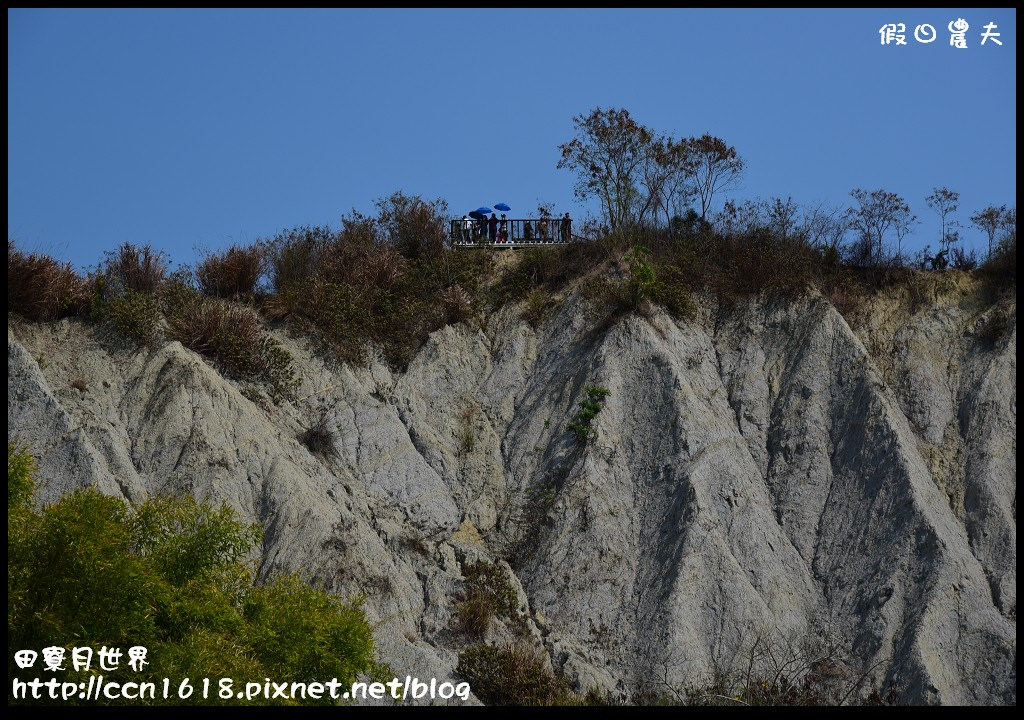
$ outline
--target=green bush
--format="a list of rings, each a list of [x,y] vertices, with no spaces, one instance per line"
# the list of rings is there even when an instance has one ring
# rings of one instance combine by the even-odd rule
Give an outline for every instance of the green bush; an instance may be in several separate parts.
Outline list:
[[[580,442],[586,443],[595,433],[591,423],[603,407],[605,399],[610,395],[610,391],[606,388],[595,386],[587,386],[585,390],[586,398],[580,401],[579,408],[573,422],[568,424],[567,429],[572,432]]]
[[[347,603],[310,587],[293,576],[278,576],[261,586],[254,585],[253,553],[261,537],[257,526],[242,522],[229,507],[196,502],[192,497],[150,499],[136,508],[92,489],[78,490],[36,511],[30,504],[31,459],[22,451],[9,444],[8,569],[8,680],[36,677],[40,668],[20,670],[12,662],[15,650],[57,645],[99,647],[147,647],[149,665],[135,673],[124,656],[119,669],[102,673],[109,681],[161,682],[162,678],[232,677],[236,682],[291,681],[312,682],[336,677],[345,685],[364,673],[379,677],[384,669],[375,662],[372,630],[357,602]],[[85,682],[90,672],[72,668],[68,658],[63,669],[51,675],[61,682]],[[207,701],[195,694],[187,703],[223,703],[214,691]]]
[[[612,319],[620,312],[638,312],[644,315],[649,315],[651,303],[661,304],[673,316],[679,318],[692,317],[696,312],[687,285],[686,276],[680,267],[669,262],[653,262],[651,252],[647,247],[637,244],[623,256],[627,269],[627,277],[617,280],[602,280],[588,294],[612,305]]]
[[[460,653],[456,674],[468,682],[475,695],[487,705],[504,706],[526,706],[571,705],[578,704],[578,699],[573,695],[567,682],[550,671],[543,655],[530,645],[523,643],[502,648],[481,644],[472,645]]]
[[[656,280],[651,290],[651,300],[663,306],[674,318],[693,318],[696,313],[696,308],[686,284],[685,275],[683,270],[673,265],[661,263],[656,266]]]
[[[98,318],[106,321],[123,335],[142,345],[155,345],[161,337],[161,324],[162,316],[158,302],[154,297],[128,288],[122,295],[115,296],[98,306]]]

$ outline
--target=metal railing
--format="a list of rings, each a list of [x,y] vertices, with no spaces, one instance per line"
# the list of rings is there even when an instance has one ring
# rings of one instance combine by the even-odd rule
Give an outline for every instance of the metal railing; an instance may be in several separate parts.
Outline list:
[[[491,224],[489,220],[482,221],[471,219],[467,220],[459,219],[451,221],[451,243],[453,247],[480,247],[507,248],[568,243],[572,241],[572,220],[565,218],[540,218],[538,219],[512,219],[498,220],[496,224]]]

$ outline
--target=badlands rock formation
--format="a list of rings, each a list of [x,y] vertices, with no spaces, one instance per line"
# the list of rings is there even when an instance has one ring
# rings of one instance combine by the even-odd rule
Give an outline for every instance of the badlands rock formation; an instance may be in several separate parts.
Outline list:
[[[727,309],[705,300],[695,320],[674,320],[659,310],[602,324],[579,294],[571,290],[536,331],[509,305],[474,325],[461,324],[436,331],[403,374],[376,360],[368,369],[334,365],[315,354],[307,340],[274,331],[294,356],[304,384],[294,399],[275,405],[258,389],[226,379],[200,356],[174,342],[140,350],[79,319],[41,325],[9,320],[8,433],[31,447],[39,459],[38,497],[44,502],[85,484],[134,501],[170,489],[221,500],[266,526],[259,571],[297,570],[343,596],[364,595],[382,655],[399,676],[450,678],[465,640],[453,627],[465,564],[480,559],[500,562],[518,593],[529,631],[577,688],[631,692],[700,682],[740,656],[753,636],[832,638],[876,687],[894,688],[903,701],[929,703],[1016,703],[1016,492],[1015,303],[990,304],[965,280],[916,312],[896,295],[872,298],[854,329],[828,300],[812,292],[797,301],[746,301]],[[566,431],[589,385],[610,389],[588,444]],[[331,447],[315,455],[299,438],[320,420]],[[489,633],[495,643],[511,636],[500,622]]]

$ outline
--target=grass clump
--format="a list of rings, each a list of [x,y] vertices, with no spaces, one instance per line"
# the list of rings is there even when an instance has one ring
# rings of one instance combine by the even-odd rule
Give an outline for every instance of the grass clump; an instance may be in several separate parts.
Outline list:
[[[455,604],[456,622],[459,630],[469,636],[479,638],[484,636],[495,618],[500,617],[514,621],[523,621],[519,616],[516,594],[505,572],[498,564],[478,561],[467,565],[464,569],[466,585],[463,595]]]
[[[48,321],[79,313],[88,305],[85,282],[72,268],[70,263],[61,263],[46,255],[21,251],[9,240],[8,247],[8,311],[16,313],[31,321]]]
[[[455,673],[468,682],[476,696],[487,705],[506,706],[541,706],[578,704],[578,698],[572,693],[567,681],[551,671],[544,655],[532,646],[523,642],[505,647],[499,647],[483,644],[472,645],[461,652]]]
[[[162,316],[159,297],[167,277],[168,267],[163,254],[155,251],[149,246],[139,247],[126,242],[116,250],[107,252],[104,261],[97,272],[90,276],[90,313],[93,319],[107,323],[121,334],[141,345],[154,345],[162,338]]]
[[[526,297],[525,304],[521,314],[524,320],[535,330],[539,328],[549,310],[550,294],[546,290],[540,289],[530,290]]]
[[[150,296],[155,295],[162,286],[168,272],[168,264],[164,253],[155,251],[150,245],[140,247],[126,242],[114,251],[107,252],[102,268],[102,272],[113,295],[122,295],[129,291]]]
[[[261,247],[232,245],[221,253],[209,255],[198,264],[195,274],[198,286],[203,294],[214,297],[227,298],[251,298],[255,295],[260,278],[263,272],[263,252]]]

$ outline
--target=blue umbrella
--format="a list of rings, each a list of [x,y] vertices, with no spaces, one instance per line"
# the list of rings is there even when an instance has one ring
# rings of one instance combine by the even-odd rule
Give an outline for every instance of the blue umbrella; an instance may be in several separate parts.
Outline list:
[[[476,210],[476,212],[483,214],[493,213],[492,209],[488,207],[481,207]]]
[[[506,212],[511,210],[510,206],[504,203],[499,203],[494,206],[497,210]]]

